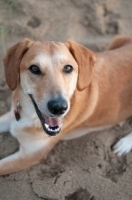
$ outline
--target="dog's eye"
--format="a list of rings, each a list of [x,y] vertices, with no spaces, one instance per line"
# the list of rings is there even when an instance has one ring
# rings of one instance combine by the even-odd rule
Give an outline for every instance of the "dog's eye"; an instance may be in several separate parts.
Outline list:
[[[28,68],[31,73],[35,74],[40,75],[41,73],[40,69],[35,65],[32,65]]]
[[[73,71],[73,67],[70,65],[65,65],[63,69],[63,72],[67,73],[71,73]]]

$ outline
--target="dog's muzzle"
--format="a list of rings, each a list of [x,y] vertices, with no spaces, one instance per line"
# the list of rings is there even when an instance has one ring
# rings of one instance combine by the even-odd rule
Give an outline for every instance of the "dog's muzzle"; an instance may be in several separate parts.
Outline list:
[[[43,129],[48,135],[53,136],[57,135],[61,130],[62,128],[62,118],[60,116],[65,113],[68,108],[67,102],[63,99],[58,99],[60,100],[56,99],[56,100],[54,99],[50,101],[49,101],[47,105],[48,105],[49,112],[54,115],[54,117],[50,117],[46,116],[39,111],[41,110],[39,110],[37,105],[32,95],[30,93],[29,95],[35,108],[37,114],[41,122]]]

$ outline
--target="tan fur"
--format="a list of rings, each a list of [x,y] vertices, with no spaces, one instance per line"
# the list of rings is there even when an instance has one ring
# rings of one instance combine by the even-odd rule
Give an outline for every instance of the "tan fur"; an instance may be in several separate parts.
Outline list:
[[[0,162],[0,174],[6,174],[24,169],[38,163],[47,156],[48,152],[53,148],[55,144],[67,134],[74,129],[85,127],[88,129],[110,126],[123,121],[132,115],[132,45],[132,38],[127,36],[123,37],[119,36],[109,46],[110,50],[99,53],[95,53],[83,46],[70,40],[66,42],[66,44],[61,43],[45,42],[44,43],[25,40],[19,43],[24,44],[24,51],[18,51],[18,56],[14,53],[14,49],[16,46],[9,49],[4,60],[5,66],[5,73],[7,82],[10,88],[14,90],[13,99],[13,106],[12,111],[15,107],[18,101],[22,104],[21,115],[21,120],[17,123],[21,123],[21,127],[17,124],[12,126],[13,134],[18,140],[21,146],[22,152],[18,158],[10,159]],[[33,95],[42,113],[47,114],[46,105],[48,100],[52,94],[56,94],[60,90],[69,103],[69,112],[64,117],[62,130],[56,137],[50,137],[43,132],[40,122],[36,115],[33,119],[32,111],[33,107],[32,103],[28,96],[29,91]],[[43,74],[41,77],[37,77],[29,72],[28,68],[31,64],[35,64],[39,66]],[[62,67],[67,64],[74,66],[74,72],[66,76],[62,72]],[[17,64],[13,66],[18,70],[14,74],[16,77],[9,80],[10,69],[13,61],[11,60],[16,60]],[[18,76],[18,71],[20,71],[20,81],[15,79]],[[22,121],[26,116],[28,120],[26,124]],[[45,55],[41,57],[36,58],[36,55]],[[25,53],[25,45],[27,49],[27,42],[28,44],[28,49]],[[34,120],[30,125],[30,117]],[[30,147],[27,145],[29,144],[33,145]],[[59,59],[59,55],[63,57]],[[45,63],[47,59],[48,64]],[[39,63],[33,63],[39,61]],[[16,81],[13,83],[13,79]]]
[[[132,38],[128,36],[122,35],[115,37],[113,41],[112,41],[108,47],[108,50],[116,49],[121,47],[127,44],[130,44],[132,42]]]

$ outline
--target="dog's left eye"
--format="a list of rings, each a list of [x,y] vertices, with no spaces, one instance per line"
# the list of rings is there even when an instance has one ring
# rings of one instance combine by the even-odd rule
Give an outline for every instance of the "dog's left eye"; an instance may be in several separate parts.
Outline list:
[[[63,69],[63,72],[67,73],[71,73],[72,72],[74,68],[70,65],[65,65]]]
[[[28,68],[31,73],[35,74],[40,75],[41,73],[40,69],[35,65],[32,65]]]

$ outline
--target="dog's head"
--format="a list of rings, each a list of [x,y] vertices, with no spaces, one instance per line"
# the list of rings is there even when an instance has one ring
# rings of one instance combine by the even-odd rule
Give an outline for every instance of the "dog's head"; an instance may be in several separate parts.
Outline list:
[[[93,68],[95,60],[94,55],[90,50],[79,44],[70,40],[65,43],[53,42],[35,42],[28,39],[24,39],[12,47],[8,49],[7,53],[4,59],[5,71],[5,75],[7,83],[9,87],[13,92],[16,88],[19,83],[25,94],[29,95],[44,129],[45,132],[50,135],[55,135],[61,131],[62,123],[63,118],[68,112],[70,108],[70,100],[76,88],[80,91],[85,89],[89,84],[91,80]]]

